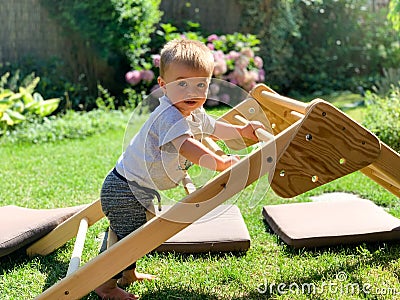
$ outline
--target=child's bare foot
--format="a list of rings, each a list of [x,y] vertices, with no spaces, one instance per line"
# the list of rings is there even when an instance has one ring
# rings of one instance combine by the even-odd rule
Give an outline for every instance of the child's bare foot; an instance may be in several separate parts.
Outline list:
[[[118,281],[117,282],[120,287],[124,287],[127,286],[136,281],[151,280],[157,279],[156,278],[156,276],[154,275],[142,273],[137,272],[136,269],[132,269],[134,270],[125,270],[123,273],[122,278],[118,279]]]
[[[134,300],[139,299],[139,297],[128,292],[122,289],[117,286],[117,280],[115,279],[110,279],[104,283],[94,290],[97,295],[102,299],[124,300]]]

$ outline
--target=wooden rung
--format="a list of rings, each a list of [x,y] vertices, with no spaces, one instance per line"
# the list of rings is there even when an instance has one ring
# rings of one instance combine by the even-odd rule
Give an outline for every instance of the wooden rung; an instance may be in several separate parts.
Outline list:
[[[304,115],[296,111],[291,111],[291,115],[297,119],[298,120],[303,118],[304,116]]]
[[[73,251],[71,258],[66,276],[67,276],[74,272],[79,268],[81,260],[81,256],[83,251],[86,235],[88,229],[89,223],[88,219],[86,218],[82,218],[80,222],[80,223]]]
[[[221,156],[226,155],[225,153],[214,140],[210,137],[205,137],[202,141],[203,144],[213,152],[218,155]]]
[[[182,179],[182,183],[187,194],[190,194],[197,190],[196,189],[196,188],[188,174],[187,175],[186,177]]]
[[[289,108],[290,110],[298,112],[302,114],[305,114],[308,106],[308,104],[299,101],[286,97],[280,95],[275,93],[272,93],[267,91],[263,91],[259,94],[266,100],[272,102],[276,104]]]
[[[272,140],[274,140],[274,135],[263,129],[259,128],[255,131],[256,136],[258,137],[260,141],[264,141],[264,142]],[[235,119],[244,124],[247,124],[248,122],[245,118],[239,115],[235,115]]]

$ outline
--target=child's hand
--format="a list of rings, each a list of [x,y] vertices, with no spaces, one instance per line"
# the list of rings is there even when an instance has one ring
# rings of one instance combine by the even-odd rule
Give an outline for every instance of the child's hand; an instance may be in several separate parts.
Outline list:
[[[259,140],[255,133],[256,130],[260,128],[265,130],[265,127],[261,122],[257,121],[250,121],[250,122],[241,128],[241,135],[244,137],[254,141],[258,141]]]

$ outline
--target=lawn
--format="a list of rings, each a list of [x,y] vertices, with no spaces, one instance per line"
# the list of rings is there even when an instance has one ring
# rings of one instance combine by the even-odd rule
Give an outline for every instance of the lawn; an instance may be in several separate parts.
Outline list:
[[[394,299],[393,290],[400,291],[400,264],[398,258],[400,247],[394,243],[367,244],[306,250],[294,250],[283,243],[271,232],[263,221],[261,213],[261,205],[309,201],[310,196],[333,191],[343,191],[355,193],[372,200],[384,207],[396,217],[400,217],[399,199],[382,188],[360,173],[356,172],[312,191],[291,199],[281,199],[271,191],[255,190],[255,183],[245,189],[236,201],[242,213],[251,236],[251,249],[245,253],[187,255],[150,253],[138,262],[138,270],[158,275],[157,281],[133,284],[128,290],[141,295],[141,299],[370,299]],[[115,163],[123,148],[124,131],[119,129],[80,140],[72,140],[36,145],[27,144],[17,145],[3,145],[0,149],[2,160],[0,195],[0,205],[12,204],[34,208],[54,208],[89,203],[98,198],[102,180]],[[65,276],[73,245],[72,241],[48,256],[28,258],[22,250],[0,259],[0,299],[31,299]],[[87,261],[96,256],[100,241],[99,237],[108,225],[104,219],[89,229],[83,259]],[[279,284],[293,287],[312,286],[316,287],[315,293],[287,288],[280,292],[278,288]],[[162,196],[180,200],[182,190],[175,190]],[[248,201],[253,197],[260,200],[256,207],[252,207]],[[83,299],[98,299],[92,292]]]

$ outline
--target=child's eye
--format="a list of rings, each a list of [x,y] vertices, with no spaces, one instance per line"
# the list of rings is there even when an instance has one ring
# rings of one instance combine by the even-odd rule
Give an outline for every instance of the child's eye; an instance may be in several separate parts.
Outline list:
[[[178,86],[182,87],[186,87],[188,85],[186,81],[179,81],[178,84]]]
[[[206,84],[204,83],[199,83],[198,82],[197,87],[201,88],[205,88],[206,86]]]

